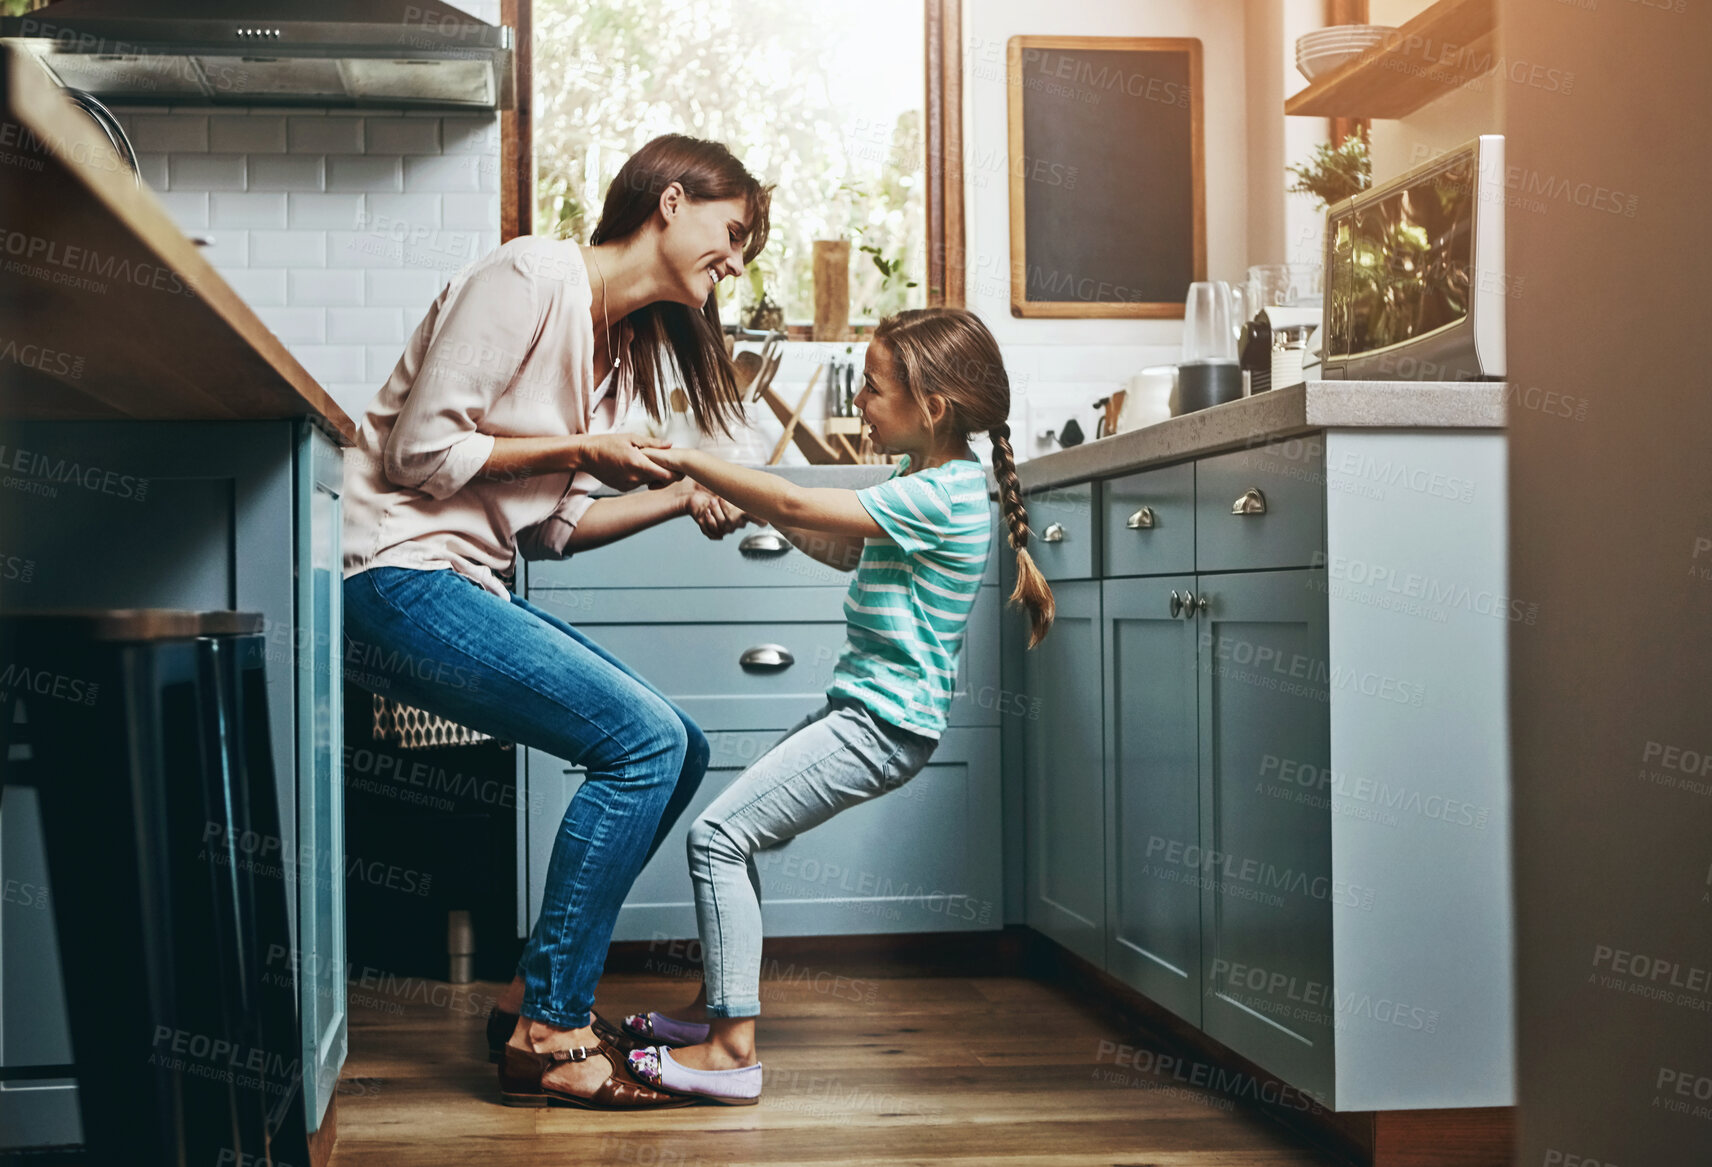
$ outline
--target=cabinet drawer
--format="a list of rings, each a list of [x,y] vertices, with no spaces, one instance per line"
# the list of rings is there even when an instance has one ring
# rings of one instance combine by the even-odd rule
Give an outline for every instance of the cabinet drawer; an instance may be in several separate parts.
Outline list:
[[[563,588],[764,587],[847,586],[851,575],[820,563],[792,546],[772,527],[746,526],[720,540],[707,539],[689,516],[681,516],[599,548],[574,554],[563,560],[537,560],[527,564],[529,587]]]
[[[845,622],[841,621],[716,624],[641,624],[585,625],[580,630],[634,670],[682,708],[705,730],[785,729],[820,706],[845,639]]]
[[[689,587],[848,587],[852,574],[821,563],[793,546],[773,527],[747,526],[719,540],[708,540],[688,516],[681,516],[615,542],[559,560],[538,560],[527,563],[528,588],[599,588],[603,589]],[[997,527],[983,583],[997,585],[1000,555],[1007,547]]]
[[[1036,565],[1048,580],[1093,578],[1096,567],[1095,546],[1097,531],[1093,519],[1093,483],[1083,483],[1034,492],[1025,498],[1029,526],[1034,533],[1027,548]],[[1008,552],[1008,543],[1000,542],[994,546]]]
[[[1312,566],[1324,548],[1325,484],[1323,436],[1314,436],[1202,459],[1196,465],[1196,570],[1200,572]]]
[[[1103,577],[1114,577],[1158,574],[1188,574],[1194,571],[1195,545],[1195,523],[1194,464],[1185,463],[1106,481],[1101,490]]]
[[[755,855],[768,936],[935,932],[994,929],[1002,926],[1000,854],[998,736],[997,729],[948,730],[925,768],[900,789],[853,807],[800,837]],[[619,915],[613,939],[654,941],[696,936],[695,907],[685,860],[685,837],[694,818],[776,741],[776,733],[717,734],[710,734],[711,760],[701,787],[636,880]],[[526,750],[526,854],[528,918],[534,920],[540,908],[549,857],[564,810],[584,779],[583,771],[539,750]]]

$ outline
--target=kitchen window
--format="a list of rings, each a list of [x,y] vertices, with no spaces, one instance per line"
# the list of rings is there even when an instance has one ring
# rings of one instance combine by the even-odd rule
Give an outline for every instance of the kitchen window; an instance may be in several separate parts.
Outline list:
[[[827,0],[508,0],[501,18],[519,29],[519,110],[502,118],[508,167],[504,237],[531,232],[585,240],[598,218],[605,188],[629,154],[659,133],[678,132],[724,141],[762,181],[774,183],[771,237],[752,274],[721,290],[721,309],[727,324],[743,320],[763,289],[804,336],[813,314],[812,242],[843,237],[851,242],[851,315],[858,325],[906,307],[962,302],[962,181],[960,164],[960,111],[959,0],[874,0],[861,6]],[[922,30],[919,38],[898,35],[909,27]]]

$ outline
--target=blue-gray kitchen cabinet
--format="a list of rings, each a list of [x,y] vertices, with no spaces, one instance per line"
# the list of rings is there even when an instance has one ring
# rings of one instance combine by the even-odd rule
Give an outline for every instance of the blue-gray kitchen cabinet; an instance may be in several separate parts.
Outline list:
[[[992,844],[999,832],[997,733],[989,728],[948,728],[926,767],[901,788],[850,809],[793,840],[756,855],[767,935],[792,936],[984,930],[1000,927],[1000,854]],[[710,733],[711,761],[699,792],[634,883],[618,918],[613,939],[654,942],[696,936],[697,926],[684,844],[690,823],[781,735],[772,731]],[[565,808],[583,780],[583,770],[539,751],[529,750],[528,852],[530,920],[538,914],[549,856]]]
[[[718,541],[707,541],[688,518],[677,518],[618,542],[559,561],[530,561],[523,571],[529,600],[579,629],[647,679],[688,713],[707,734],[715,752],[700,793],[634,886],[620,913],[615,939],[650,940],[694,937],[696,928],[684,854],[684,835],[692,818],[793,724],[820,706],[845,638],[843,603],[851,575],[817,563],[767,529],[749,529]],[[998,555],[994,556],[970,619],[946,733],[927,768],[902,789],[838,816],[803,837],[758,857],[768,933],[776,936],[993,929],[1003,926],[999,786]],[[524,935],[539,911],[551,847],[565,809],[583,777],[578,767],[536,750],[519,750],[519,932]]]
[[[1106,929],[1103,778],[1101,585],[1096,579],[1054,582],[1057,616],[1050,633],[1037,647],[1022,654],[1022,675],[1016,688],[1040,716],[1024,719],[1021,732],[1027,866],[1026,923],[1098,966],[1104,966]]]
[[[1199,760],[1201,815],[1198,834],[1176,840],[1160,854],[1169,870],[1200,883],[1204,1032],[1308,1093],[1327,1100],[1334,1097],[1333,913],[1360,909],[1360,890],[1337,885],[1332,878],[1331,809],[1323,794],[1281,784],[1276,777],[1287,764],[1293,773],[1330,773],[1328,630],[1323,569],[1200,575],[1194,596],[1199,682]]]
[[[1198,842],[1201,818],[1196,624],[1183,600],[1196,590],[1193,575],[1104,580],[1101,588],[1104,678],[1106,909],[1106,969],[1195,1026],[1201,1024],[1201,893],[1195,869],[1180,862],[1183,849]]]

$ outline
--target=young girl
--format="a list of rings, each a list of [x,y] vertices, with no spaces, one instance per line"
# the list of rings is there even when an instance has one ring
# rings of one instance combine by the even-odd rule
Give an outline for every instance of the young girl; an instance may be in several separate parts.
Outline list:
[[[904,456],[890,480],[861,491],[799,487],[773,474],[735,467],[694,449],[648,449],[646,454],[780,530],[795,546],[822,562],[855,573],[845,604],[849,633],[823,707],[800,722],[714,801],[688,832],[688,855],[705,958],[703,991],[674,1017],[651,1012],[626,1018],[627,1031],[648,1044],[628,1055],[632,1074],[664,1091],[735,1105],[758,1102],[762,1080],[754,1039],[762,948],[762,922],[754,855],[910,780],[928,762],[946,722],[965,625],[987,564],[991,527],[985,473],[966,443],[972,433],[987,432],[1010,544],[1017,552],[1018,582],[1011,599],[1028,607],[1033,648],[1054,619],[1052,593],[1025,549],[1030,534],[1009,441],[1010,388],[997,344],[977,316],[959,309],[926,309],[901,312],[878,325],[867,351],[863,387],[854,402],[879,450]]]

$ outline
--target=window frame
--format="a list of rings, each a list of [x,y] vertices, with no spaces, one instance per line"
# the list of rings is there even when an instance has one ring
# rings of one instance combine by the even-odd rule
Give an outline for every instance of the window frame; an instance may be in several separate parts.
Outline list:
[[[964,307],[966,270],[963,163],[961,0],[923,0],[925,49],[924,105],[926,133],[927,301],[930,306]],[[516,108],[501,111],[501,242],[533,232],[535,171],[533,153],[532,0],[501,0],[501,22],[515,30]]]

